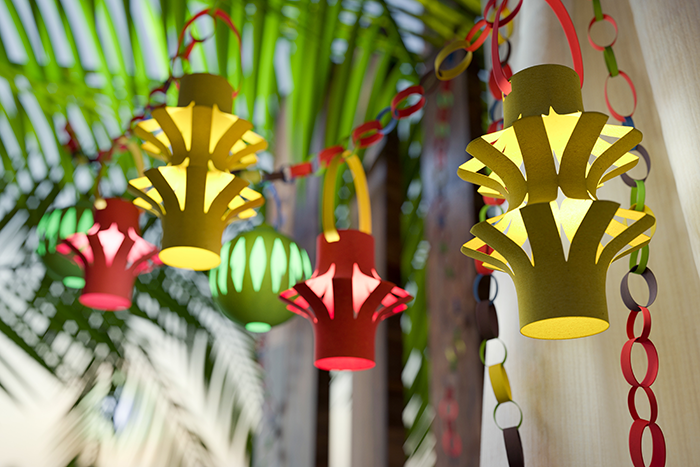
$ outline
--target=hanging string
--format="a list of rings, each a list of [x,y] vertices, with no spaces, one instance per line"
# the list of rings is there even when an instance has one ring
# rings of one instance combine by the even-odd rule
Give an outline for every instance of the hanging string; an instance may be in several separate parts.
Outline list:
[[[632,253],[630,257],[630,270],[623,277],[620,288],[622,301],[630,311],[627,322],[627,334],[628,340],[623,346],[620,359],[623,376],[631,387],[628,396],[628,408],[633,421],[629,433],[629,452],[634,467],[646,467],[642,452],[642,439],[644,430],[648,428],[651,435],[652,445],[652,457],[648,467],[664,467],[666,463],[666,446],[663,432],[656,422],[658,414],[658,406],[656,398],[651,388],[658,374],[659,362],[658,352],[649,337],[651,330],[651,313],[649,308],[654,302],[658,293],[658,285],[652,270],[648,267],[649,255],[649,246],[645,245],[642,249]],[[592,0],[594,16],[588,26],[588,41],[595,50],[602,51],[608,72],[604,89],[606,105],[612,116],[626,126],[635,127],[632,117],[636,109],[637,99],[635,87],[630,77],[618,68],[613,48],[618,36],[618,25],[611,16],[604,14],[599,0]],[[640,154],[646,165],[646,172],[643,178],[635,179],[626,174],[621,175],[623,182],[631,188],[630,208],[640,212],[654,213],[645,205],[646,189],[645,184],[651,170],[651,158],[645,148],[639,143],[633,150]],[[608,94],[608,79],[621,75],[631,88],[634,100],[634,107],[629,115],[623,116],[612,108]],[[615,28],[615,36],[608,45],[601,46],[592,39],[590,32],[593,25],[601,21],[607,22]],[[643,306],[636,302],[630,292],[628,284],[630,274],[641,276],[646,283],[649,297],[647,303]],[[640,344],[645,351],[647,358],[647,371],[640,383],[632,368],[631,354],[634,344]],[[641,418],[636,407],[636,396],[639,388],[646,394],[650,408],[649,420]],[[634,330],[637,317],[641,313],[643,324],[640,336],[635,336]]]

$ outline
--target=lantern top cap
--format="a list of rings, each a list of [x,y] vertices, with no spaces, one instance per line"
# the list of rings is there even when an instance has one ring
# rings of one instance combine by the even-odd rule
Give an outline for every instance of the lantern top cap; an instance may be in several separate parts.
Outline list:
[[[545,115],[549,114],[552,107],[559,115],[583,112],[583,106],[579,75],[572,69],[562,65],[548,64],[530,67],[515,74],[511,77],[512,91],[503,99],[504,128],[511,126],[515,120],[527,117]]]
[[[233,89],[226,78],[221,76],[206,73],[186,74],[180,80],[180,88],[178,102],[178,107],[185,107],[194,102],[196,106],[200,106],[213,107],[215,104],[221,112],[232,113],[233,103]]]

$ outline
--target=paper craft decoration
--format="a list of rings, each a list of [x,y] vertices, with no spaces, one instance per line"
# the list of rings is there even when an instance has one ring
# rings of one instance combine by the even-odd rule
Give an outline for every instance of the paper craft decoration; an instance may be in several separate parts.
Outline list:
[[[212,297],[224,315],[243,326],[250,332],[267,332],[274,326],[282,323],[294,316],[278,298],[279,293],[287,288],[292,287],[298,282],[310,278],[312,273],[312,266],[307,252],[290,239],[268,225],[264,224],[251,231],[242,234],[224,244],[221,250],[222,264],[210,271],[209,278]]]
[[[208,74],[184,75],[181,80],[178,107],[161,107],[152,112],[153,119],[140,122],[134,132],[145,141],[142,148],[153,156],[164,161],[167,165],[146,170],[143,177],[129,181],[129,191],[137,197],[135,204],[161,218],[163,229],[161,260],[169,266],[198,270],[208,270],[220,265],[221,235],[227,225],[237,219],[249,218],[256,214],[253,209],[264,204],[264,197],[248,187],[248,182],[229,172],[246,168],[257,161],[255,152],[266,149],[267,143],[263,138],[251,131],[252,124],[231,114],[233,89],[224,77]]]
[[[38,244],[37,252],[47,269],[47,272],[52,279],[62,281],[66,287],[80,289],[85,285],[83,269],[75,262],[74,255],[70,249],[62,245],[62,241],[77,233],[87,233],[94,223],[92,212],[88,207],[76,206],[63,209],[59,209],[48,212],[42,217],[37,227]]]
[[[484,266],[508,273],[514,279],[519,305],[521,333],[529,337],[544,339],[564,339],[582,337],[602,332],[609,326],[605,293],[605,280],[608,267],[615,260],[647,245],[653,232],[645,234],[655,223],[655,218],[649,213],[620,208],[618,203],[598,200],[596,192],[602,183],[629,170],[637,163],[638,157],[627,152],[641,141],[641,133],[633,128],[606,124],[607,115],[583,111],[578,75],[571,69],[558,65],[542,65],[523,70],[512,77],[512,92],[504,98],[505,128],[472,141],[466,149],[473,157],[459,168],[458,175],[465,180],[480,185],[479,192],[487,196],[506,199],[509,211],[473,226],[471,231],[476,237],[463,245],[462,253],[483,262]],[[560,191],[566,199],[557,201]],[[485,244],[494,250],[488,254]]]
[[[332,160],[325,175],[323,199],[323,233],[318,236],[316,266],[312,277],[283,292],[279,297],[288,305],[288,309],[308,319],[313,325],[315,340],[315,367],[325,370],[364,370],[375,366],[374,351],[376,327],[383,320],[406,309],[407,305],[413,298],[404,290],[390,282],[382,280],[376,272],[374,257],[374,240],[371,234],[371,214],[366,179],[360,159],[348,151]],[[353,174],[357,196],[360,225],[360,230],[336,230],[334,215],[337,171],[344,158]]]
[[[118,198],[105,199],[107,205],[102,209],[96,209],[94,213],[94,224],[86,234],[76,233],[64,241],[61,248],[62,252],[74,254],[78,264],[84,269],[85,283],[79,302],[88,307],[110,311],[126,309],[130,307],[135,277],[139,274],[151,271],[156,266],[160,265],[157,248],[140,237],[139,228],[139,211],[132,203]]]

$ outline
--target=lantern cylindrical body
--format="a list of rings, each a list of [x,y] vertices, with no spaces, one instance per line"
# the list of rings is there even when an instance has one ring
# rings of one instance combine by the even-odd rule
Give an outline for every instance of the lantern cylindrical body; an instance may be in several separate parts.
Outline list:
[[[338,241],[328,242],[324,234],[318,235],[316,270],[311,278],[280,294],[280,298],[289,305],[288,309],[307,318],[313,325],[315,340],[315,366],[324,370],[363,370],[375,367],[375,338],[377,325],[384,319],[406,309],[406,305],[412,298],[407,292],[388,281],[383,281],[378,275],[374,266],[374,238],[369,234],[355,230],[338,230]]]
[[[59,209],[46,213],[41,219],[37,228],[38,243],[37,252],[47,269],[47,272],[52,279],[62,281],[66,287],[79,289],[85,286],[83,269],[76,263],[73,253],[62,242],[76,233],[86,234],[94,223],[92,212],[89,206],[78,205],[64,209]]]
[[[271,226],[264,224],[252,230],[239,235],[231,241],[225,243],[221,249],[221,264],[209,272],[210,288],[214,301],[225,316],[243,326],[250,332],[265,332],[273,327],[290,319],[293,315],[277,297],[281,291],[294,286],[298,282],[311,277],[312,269],[308,254],[289,238],[274,230]]]

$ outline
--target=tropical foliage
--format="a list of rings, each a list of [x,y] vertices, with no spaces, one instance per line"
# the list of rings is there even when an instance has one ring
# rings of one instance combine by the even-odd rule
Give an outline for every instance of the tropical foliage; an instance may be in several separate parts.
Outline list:
[[[164,268],[138,278],[133,306],[128,312],[104,313],[80,306],[76,292],[50,279],[36,254],[36,227],[45,212],[91,198],[101,166],[96,161],[129,126],[131,119],[161,97],[148,95],[169,77],[178,34],[189,16],[204,8],[215,6],[229,14],[243,35],[240,50],[234,35],[205,17],[193,24],[194,37],[214,36],[192,52],[190,63],[174,62],[171,70],[176,77],[186,71],[207,71],[225,76],[241,90],[234,109],[272,143],[268,153],[261,157],[260,168],[268,171],[280,163],[306,160],[311,152],[342,141],[356,124],[378,114],[398,88],[417,81],[426,42],[437,45],[470,29],[479,0],[459,0],[452,8],[434,0],[393,2],[285,0],[200,2],[179,0],[0,0],[0,363],[0,410],[5,420],[22,420],[11,426],[0,422],[3,445],[0,463],[13,466],[118,465],[248,465],[250,438],[261,418],[261,373],[253,358],[252,339],[213,309],[205,275]],[[114,152],[97,184],[102,196],[123,196],[127,179],[137,176],[133,139],[128,133],[127,143]],[[415,122],[399,129],[409,180],[417,178],[420,135],[412,130]],[[414,229],[408,237],[406,258],[413,258],[422,234]],[[143,236],[158,244],[160,225],[149,218]],[[413,193],[407,215],[415,216],[420,193]],[[172,85],[165,96],[168,103],[176,101],[177,89]],[[414,330],[410,346],[425,346]]]

